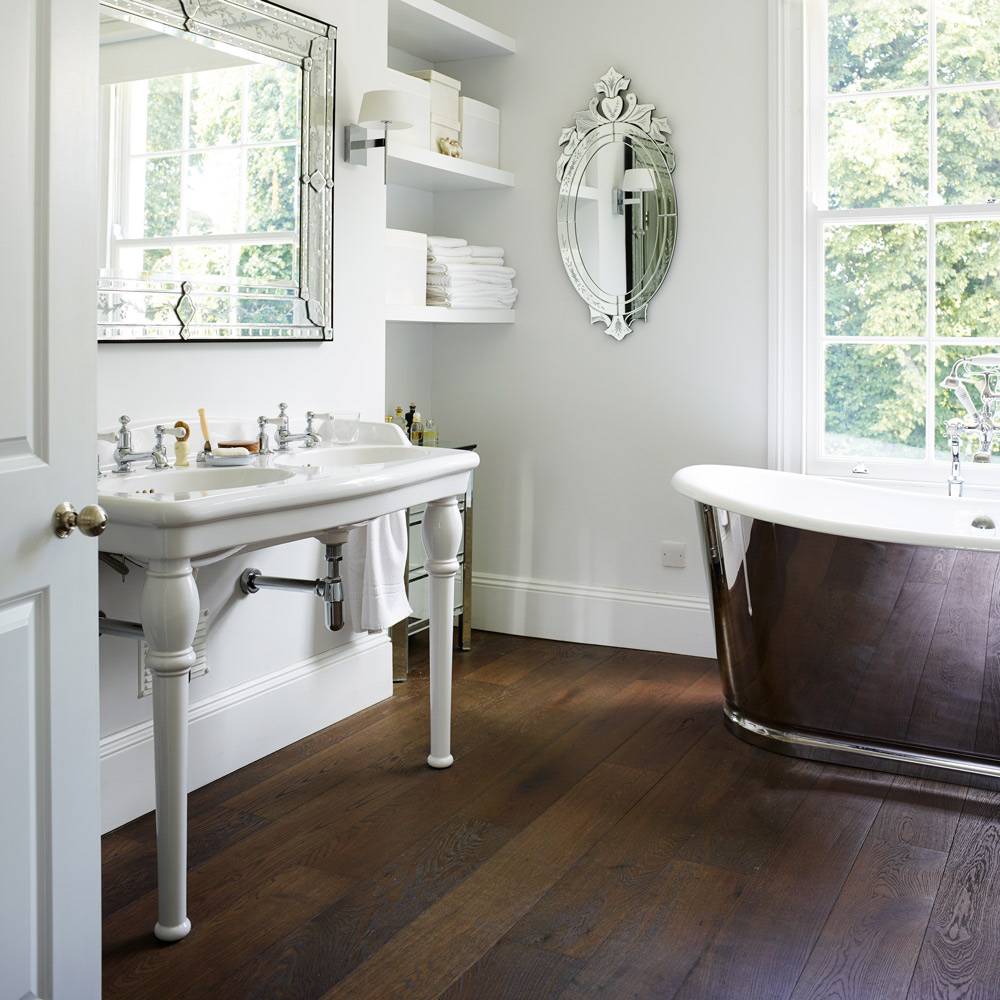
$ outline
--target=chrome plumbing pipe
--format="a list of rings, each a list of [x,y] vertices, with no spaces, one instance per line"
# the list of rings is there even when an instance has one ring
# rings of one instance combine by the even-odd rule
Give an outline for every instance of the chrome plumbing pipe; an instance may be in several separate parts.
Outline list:
[[[326,577],[313,580],[283,577],[264,576],[257,568],[248,568],[240,575],[239,582],[242,593],[248,595],[259,593],[262,589],[271,589],[310,593],[323,598],[325,627],[330,631],[340,631],[344,626],[343,597],[343,586],[340,574],[340,564],[343,554],[343,543],[325,544]]]

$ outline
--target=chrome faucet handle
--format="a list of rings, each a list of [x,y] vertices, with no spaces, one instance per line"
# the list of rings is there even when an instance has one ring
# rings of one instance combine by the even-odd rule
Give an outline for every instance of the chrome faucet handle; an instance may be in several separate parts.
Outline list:
[[[267,432],[267,425],[270,422],[267,417],[261,415],[257,417],[258,435],[258,453],[262,455],[270,454],[272,450],[270,446],[269,436]]]
[[[162,425],[156,425],[154,429],[154,444],[151,454],[152,462],[146,468],[151,469],[161,469],[170,467],[163,438],[168,435],[178,439],[184,436],[187,432],[185,428],[169,427]]]
[[[333,415],[329,412],[321,412],[309,410],[306,413],[306,438],[303,446],[307,448],[315,447],[319,441],[319,436],[314,427],[314,421],[319,420],[327,420],[332,419]]]
[[[128,428],[131,421],[129,416],[122,414],[119,418],[119,426],[116,436],[116,442],[118,447],[124,450],[130,450],[131,446],[131,436]]]
[[[270,446],[266,429],[267,425],[274,425],[277,429],[276,434],[279,444],[279,450],[286,450],[281,447],[282,438],[288,434],[289,423],[286,403],[279,403],[279,415],[275,417],[258,416],[257,420],[258,426],[258,436],[259,454],[270,454],[273,450]]]

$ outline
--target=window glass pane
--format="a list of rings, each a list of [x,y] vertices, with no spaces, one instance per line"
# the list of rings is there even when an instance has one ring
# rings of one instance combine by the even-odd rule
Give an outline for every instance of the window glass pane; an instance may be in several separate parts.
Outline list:
[[[926,204],[928,175],[928,100],[924,97],[878,97],[874,98],[831,102],[828,116],[828,168],[829,204],[831,208],[855,208]]]
[[[240,231],[239,214],[239,194],[240,154],[238,150],[217,150],[209,152],[193,154],[189,156],[186,183],[187,215],[187,234],[220,234]]]
[[[939,223],[936,230],[937,258],[936,290],[937,306],[937,334],[941,337],[1000,337],[1000,221],[977,221]]]
[[[247,211],[247,232],[295,231],[298,188],[297,174],[298,146],[251,148],[247,153],[248,184]]]
[[[926,370],[925,348],[915,345],[879,345],[829,344],[825,354],[825,422],[824,451],[829,455],[873,457],[919,460],[924,457]]]
[[[956,417],[965,418],[966,412],[956,398],[952,390],[941,387],[940,383],[949,373],[955,362],[962,358],[988,353],[1000,353],[1000,344],[989,346],[977,345],[946,346],[938,347],[936,353],[935,376],[936,387],[935,402],[935,457],[942,458],[950,456],[946,426],[948,421]],[[974,389],[969,390],[975,404],[979,404],[978,394]],[[977,440],[976,435],[968,435],[966,441],[966,447]],[[994,453],[1000,445],[999,441],[994,444]]]
[[[243,68],[218,69],[192,74],[190,108],[190,147],[200,147],[234,144],[241,140],[243,83],[245,74]]]
[[[983,82],[1000,80],[1000,5],[994,0],[937,0],[937,68],[938,82],[942,84]]]
[[[828,225],[825,231],[826,257],[826,333],[830,336],[857,336],[876,337],[899,336],[923,336],[926,331],[927,292],[927,231],[924,225],[903,224],[899,225]]]
[[[1000,198],[1000,90],[939,93],[938,100],[938,189],[946,204],[982,204],[993,198]]]
[[[252,141],[298,139],[300,132],[301,73],[296,67],[288,66],[276,67],[258,66],[251,69],[249,87],[248,130]]]
[[[926,86],[928,81],[928,5],[918,0],[828,0],[829,88],[831,92],[853,92]]]
[[[161,237],[174,235],[179,231],[180,217],[181,162],[179,156],[154,157],[145,162],[145,181],[143,215],[143,234],[147,237]]]
[[[240,248],[237,273],[242,280],[240,284],[267,283],[297,284],[297,248],[290,244],[277,245],[250,245]]]
[[[151,152],[178,149],[182,144],[183,78],[179,76],[153,78],[146,82],[147,91],[146,104],[146,150]],[[142,83],[134,84],[133,96],[138,96],[142,89]]]
[[[147,249],[142,252],[142,270],[141,275],[144,279],[159,278],[173,274],[175,270],[172,260],[172,250],[167,248],[160,248],[156,249]]]

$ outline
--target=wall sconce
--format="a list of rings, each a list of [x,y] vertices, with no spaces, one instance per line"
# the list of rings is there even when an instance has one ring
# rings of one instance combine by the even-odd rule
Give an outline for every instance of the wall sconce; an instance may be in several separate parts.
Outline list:
[[[653,171],[649,168],[629,168],[624,173],[620,188],[615,188],[615,212],[619,215],[625,215],[625,205],[635,204],[642,205],[642,192],[655,191],[657,186]],[[629,198],[625,197],[626,192],[640,192],[638,197]]]
[[[381,148],[385,151],[384,164],[384,179],[387,179],[388,145],[388,134],[390,130],[395,131],[413,127],[420,116],[419,97],[403,91],[391,90],[366,91],[362,100],[358,124],[345,126],[344,156],[348,163],[356,165],[368,165],[368,149]],[[367,138],[367,129],[382,128],[383,134],[382,138],[372,139]]]

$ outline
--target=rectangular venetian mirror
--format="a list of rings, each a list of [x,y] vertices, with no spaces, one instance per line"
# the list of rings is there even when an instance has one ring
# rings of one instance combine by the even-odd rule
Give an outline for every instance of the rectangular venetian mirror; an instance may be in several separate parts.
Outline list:
[[[98,339],[103,342],[331,340],[334,77],[336,28],[261,0],[103,0],[100,7],[101,139],[101,239],[98,284]]]

